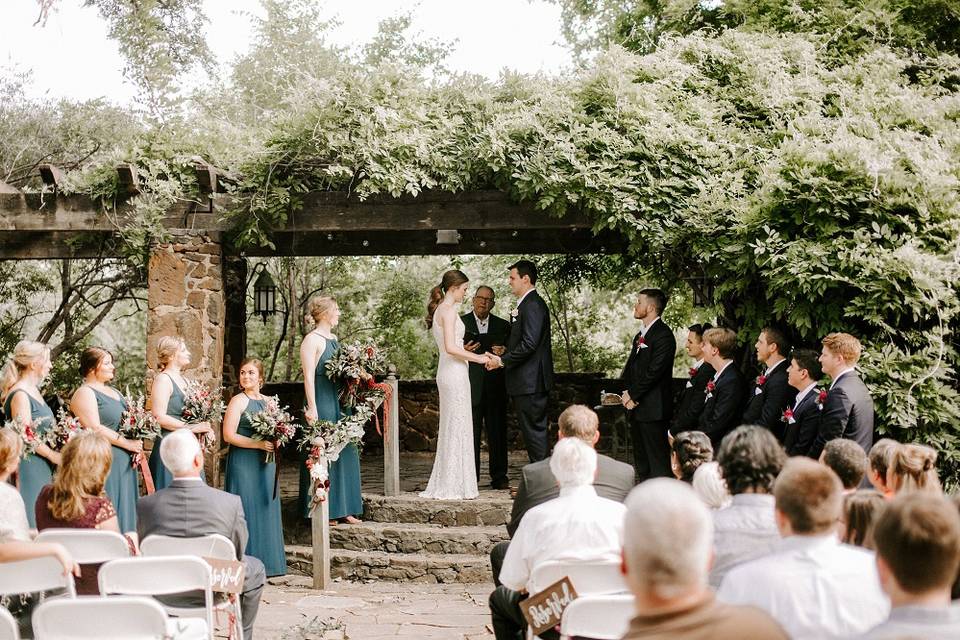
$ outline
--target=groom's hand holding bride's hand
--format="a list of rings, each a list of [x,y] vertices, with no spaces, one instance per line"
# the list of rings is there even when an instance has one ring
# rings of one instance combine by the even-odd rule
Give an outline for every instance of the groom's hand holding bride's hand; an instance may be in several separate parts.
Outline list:
[[[491,353],[486,354],[488,359],[486,365],[485,365],[487,370],[493,370],[502,367],[502,362],[499,356]]]

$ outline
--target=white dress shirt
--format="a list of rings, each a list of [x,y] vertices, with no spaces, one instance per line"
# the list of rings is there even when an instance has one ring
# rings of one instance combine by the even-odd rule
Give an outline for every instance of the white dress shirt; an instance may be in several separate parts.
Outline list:
[[[657,317],[647,325],[641,321],[641,327],[640,332],[641,336],[645,337],[646,333],[650,330],[649,329],[661,318]]]
[[[815,388],[817,384],[816,382],[813,382],[797,394],[793,407],[794,411],[799,405],[804,398]]]
[[[781,540],[774,516],[775,506],[775,497],[769,494],[743,493],[733,496],[730,506],[713,513],[714,525],[714,541],[715,559],[709,578],[711,586],[718,587],[726,573],[734,566],[759,557],[771,552]]]
[[[718,590],[718,600],[732,604],[757,606],[778,621],[794,640],[820,640],[830,638],[845,638],[864,632],[885,620],[890,610],[889,601],[880,586],[873,553],[864,549],[840,543],[834,534],[816,536],[790,536],[782,541],[774,553],[731,569]]]
[[[24,503],[20,493],[14,486],[5,482],[0,482],[0,543],[19,541],[23,542],[30,541],[29,528]]]
[[[475,313],[473,313],[476,323],[478,330],[478,334],[487,334],[489,325],[490,315],[485,318],[481,320]]]
[[[523,517],[504,558],[500,576],[501,583],[510,589],[517,591],[530,589],[530,579],[534,568],[543,562],[553,560],[620,560],[623,541],[623,524],[626,508],[622,503],[597,496],[595,489],[589,486],[561,488],[560,496],[532,508]]]
[[[727,368],[734,362],[730,359],[722,368],[715,372],[713,379],[714,382],[716,382],[725,370]]]

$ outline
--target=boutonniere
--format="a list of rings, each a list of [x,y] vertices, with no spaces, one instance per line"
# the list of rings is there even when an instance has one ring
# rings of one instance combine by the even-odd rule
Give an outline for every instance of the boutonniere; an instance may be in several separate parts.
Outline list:
[[[788,424],[794,424],[795,422],[794,416],[792,408],[787,407],[784,411],[780,421],[786,422]]]
[[[713,397],[713,393],[716,387],[715,382],[712,380],[707,382],[705,389],[706,395],[704,400],[708,400]]]
[[[689,377],[691,378],[695,377],[699,369],[695,367],[691,367],[688,371]]]
[[[763,386],[767,380],[767,378],[765,375],[761,375],[756,378],[756,384],[759,388],[759,386]]]
[[[650,348],[646,343],[644,336],[640,335],[636,341],[636,349],[638,353],[642,349]]]
[[[516,320],[519,314],[519,309],[515,307],[515,308],[510,311],[510,315],[511,321],[512,322]]]
[[[828,391],[825,389],[820,389],[817,396],[816,403],[818,410],[822,411],[826,400],[828,396]]]

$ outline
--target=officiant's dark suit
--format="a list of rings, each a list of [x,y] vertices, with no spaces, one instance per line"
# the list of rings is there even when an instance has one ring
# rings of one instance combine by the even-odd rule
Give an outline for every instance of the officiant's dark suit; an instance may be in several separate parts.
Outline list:
[[[872,448],[874,425],[874,408],[872,399],[866,386],[856,371],[849,371],[840,375],[829,390],[822,410],[819,431],[808,454],[812,458],[818,459],[826,442],[836,438],[847,438],[855,441],[867,452]]]
[[[518,305],[510,314],[510,332],[506,352],[501,359],[505,371],[507,392],[511,398],[524,438],[530,463],[545,459],[548,454],[547,429],[548,425],[547,408],[549,393],[553,386],[554,371],[552,353],[550,319],[548,307],[535,289],[530,289],[519,301]],[[522,277],[529,276],[530,284],[536,285],[536,266],[529,262],[521,261],[511,267],[511,272],[515,271]]]
[[[505,373],[503,369],[487,370],[482,364],[470,363],[469,370],[472,404],[475,463],[478,480],[480,476],[480,449],[482,432],[486,429],[489,458],[489,470],[492,487],[502,489],[507,488],[508,455],[506,415],[507,401]],[[475,307],[475,311],[461,316],[468,337],[480,344],[474,353],[483,354],[489,352],[496,346],[506,346],[510,332],[510,323],[488,312],[486,316],[486,331],[481,333]],[[483,294],[491,297],[491,307],[493,292],[488,287],[479,287],[476,296]]]
[[[756,380],[749,387],[745,408],[741,423],[746,424],[763,426],[771,430],[782,443],[784,438],[784,423],[781,418],[786,407],[791,407],[796,396],[796,390],[789,385],[787,371],[790,364],[789,360],[783,360],[774,366],[773,370],[767,375],[762,385],[758,384]]]
[[[629,410],[635,469],[640,482],[652,477],[673,477],[670,465],[670,451],[667,436],[673,408],[672,374],[674,357],[676,352],[676,342],[673,331],[657,316],[644,333],[640,331],[634,338],[630,355],[622,372],[622,380],[631,400],[637,405]],[[661,293],[641,293],[637,309],[654,295],[660,295],[663,302],[659,304],[658,316],[666,302]]]

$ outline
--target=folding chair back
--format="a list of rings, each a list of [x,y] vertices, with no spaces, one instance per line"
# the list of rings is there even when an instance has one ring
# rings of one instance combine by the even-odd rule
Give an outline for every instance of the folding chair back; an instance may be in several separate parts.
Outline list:
[[[116,532],[93,529],[66,529],[57,528],[41,531],[36,538],[36,542],[58,543],[66,547],[76,561],[82,564],[89,564],[102,563],[113,559],[130,557],[130,553],[126,538]]]
[[[595,640],[618,640],[626,634],[631,620],[635,613],[635,603],[633,595],[586,595],[575,600],[563,611],[561,622],[561,638],[585,637]]]
[[[530,591],[534,594],[538,593],[565,576],[569,577],[578,595],[625,593],[628,589],[621,572],[619,561],[598,560],[596,561],[548,561],[535,566],[532,572],[530,582],[532,587]]]
[[[0,606],[0,640],[20,640],[19,629],[17,622],[6,608]]]
[[[147,556],[189,555],[210,557],[227,560],[238,560],[236,550],[232,542],[222,534],[211,534],[197,537],[181,538],[155,534],[145,537],[141,542],[140,547],[142,555]]]
[[[72,598],[76,596],[74,582],[72,574],[64,575],[64,569],[58,559],[52,556],[45,556],[37,558],[7,563],[3,564],[0,573],[0,595],[20,594],[41,591],[48,591],[61,588],[66,590],[68,597]]]
[[[32,618],[35,640],[156,640],[167,636],[167,616],[161,605],[150,598],[117,596],[108,598],[100,597],[82,597],[70,600],[57,599],[44,602],[35,609]]]

